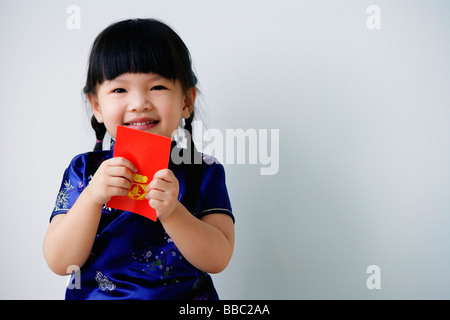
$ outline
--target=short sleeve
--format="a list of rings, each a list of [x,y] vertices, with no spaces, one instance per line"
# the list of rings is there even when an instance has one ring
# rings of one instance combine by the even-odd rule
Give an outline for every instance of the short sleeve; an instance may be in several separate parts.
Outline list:
[[[58,214],[64,214],[68,212],[78,198],[82,191],[84,190],[88,183],[90,178],[90,173],[87,167],[89,158],[88,154],[83,154],[75,157],[71,162],[67,169],[65,170],[60,188],[58,193],[53,211],[50,218],[50,222],[54,216]]]
[[[234,224],[235,220],[233,213],[226,185],[225,172],[222,164],[215,162],[204,166],[206,172],[203,177],[201,188],[201,195],[197,217],[200,218],[208,214],[217,213],[225,214],[231,217]]]

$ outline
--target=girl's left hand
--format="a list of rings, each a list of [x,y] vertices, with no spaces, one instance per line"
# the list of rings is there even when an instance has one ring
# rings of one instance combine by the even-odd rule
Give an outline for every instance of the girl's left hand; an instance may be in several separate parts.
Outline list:
[[[149,201],[149,205],[156,210],[157,216],[160,220],[167,218],[173,213],[179,203],[178,199],[179,191],[179,183],[177,179],[171,170],[167,169],[163,169],[155,173],[153,179],[150,183],[146,188],[146,197]]]

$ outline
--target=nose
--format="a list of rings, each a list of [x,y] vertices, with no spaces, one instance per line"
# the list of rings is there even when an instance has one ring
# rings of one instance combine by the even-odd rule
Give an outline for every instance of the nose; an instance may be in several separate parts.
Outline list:
[[[140,93],[136,93],[130,97],[130,100],[128,104],[128,110],[132,112],[143,112],[148,111],[152,109],[152,105],[145,95]]]

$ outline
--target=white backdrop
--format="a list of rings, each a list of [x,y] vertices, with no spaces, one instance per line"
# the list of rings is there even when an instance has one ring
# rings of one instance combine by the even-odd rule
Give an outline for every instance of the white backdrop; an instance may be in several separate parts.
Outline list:
[[[352,0],[287,1],[261,0],[86,1],[0,0],[0,205],[0,299],[63,299],[67,279],[53,274],[48,268],[42,255],[42,243],[64,170],[75,155],[92,149],[95,140],[81,95],[90,47],[96,35],[110,23],[124,18],[153,17],[165,21],[177,31],[190,49],[199,80],[201,119],[210,129],[279,130],[279,169],[276,175],[260,175],[261,164],[225,164],[228,187],[236,220],[236,249],[230,265],[223,273],[212,276],[222,299],[450,299],[450,235],[450,72],[450,5],[448,1]],[[378,267],[373,273],[366,273],[371,265]]]

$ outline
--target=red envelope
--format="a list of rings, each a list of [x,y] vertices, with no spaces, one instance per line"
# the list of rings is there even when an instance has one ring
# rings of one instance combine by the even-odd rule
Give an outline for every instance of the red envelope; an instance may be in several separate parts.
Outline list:
[[[171,139],[166,137],[118,125],[117,129],[114,150],[114,157],[123,157],[132,162],[139,171],[133,176],[134,180],[127,196],[115,196],[107,203],[107,207],[123,210],[139,214],[156,222],[156,210],[150,207],[148,200],[145,197],[146,187],[151,181],[155,173],[160,170],[168,167],[171,145]]]

